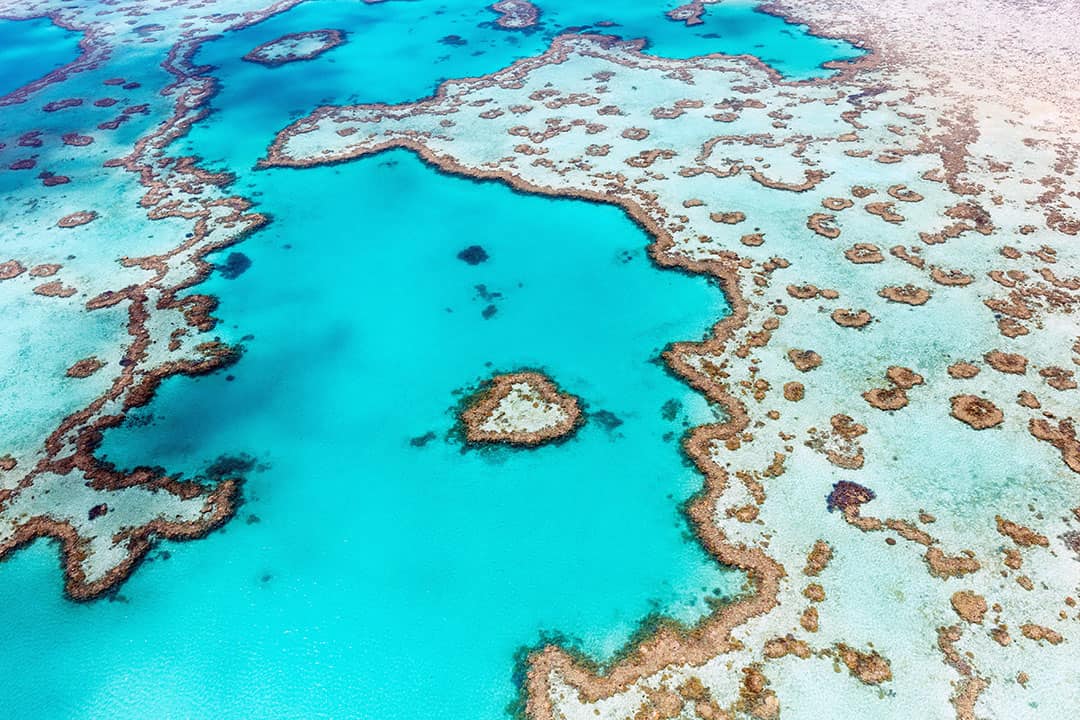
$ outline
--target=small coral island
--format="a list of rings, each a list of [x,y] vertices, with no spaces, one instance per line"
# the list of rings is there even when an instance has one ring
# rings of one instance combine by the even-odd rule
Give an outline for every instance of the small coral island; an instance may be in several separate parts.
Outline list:
[[[461,417],[468,443],[505,443],[515,445],[534,446],[570,435],[580,424],[582,415],[578,398],[560,390],[552,380],[543,374],[535,371],[522,371],[496,375],[482,386],[467,402]]]
[[[493,11],[499,13],[500,17],[496,20],[496,24],[503,29],[518,30],[534,27],[538,23],[539,15],[539,9],[534,5],[526,0],[500,0],[489,7]]]
[[[333,29],[320,29],[311,31],[287,34],[258,46],[243,56],[243,60],[267,66],[272,68],[295,61],[311,60],[343,43],[345,39],[343,31]]]

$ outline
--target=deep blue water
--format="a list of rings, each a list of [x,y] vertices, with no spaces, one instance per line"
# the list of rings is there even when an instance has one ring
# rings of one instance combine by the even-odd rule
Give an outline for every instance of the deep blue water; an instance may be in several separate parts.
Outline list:
[[[37,18],[29,20],[10,20],[0,19],[0,98],[29,83],[78,58],[80,34],[66,30],[54,24],[47,18]]]
[[[240,514],[225,530],[195,543],[164,543],[113,600],[78,606],[63,599],[54,547],[39,542],[0,568],[0,598],[10,632],[0,663],[5,710],[13,717],[104,718],[364,717],[378,720],[500,718],[514,698],[514,652],[558,632],[601,661],[621,646],[644,618],[658,611],[691,623],[708,609],[708,599],[735,595],[743,578],[711,562],[692,538],[678,507],[702,481],[682,460],[677,441],[688,426],[716,419],[716,411],[656,362],[660,350],[670,341],[699,338],[728,309],[719,289],[705,280],[655,268],[644,253],[649,239],[616,208],[520,195],[503,186],[440,175],[403,150],[339,166],[304,170],[251,171],[275,131],[321,102],[402,101],[429,94],[440,78],[482,74],[544,49],[553,33],[610,18],[624,37],[650,35],[650,52],[684,57],[717,51],[756,52],[793,77],[818,75],[821,62],[848,52],[741,4],[710,6],[706,24],[693,29],[663,19],[662,9],[645,3],[594,10],[579,2],[545,2],[542,29],[529,34],[497,30],[484,4],[316,1],[207,45],[196,60],[214,64],[222,85],[211,116],[177,147],[239,174],[235,189],[275,217],[271,226],[215,259],[226,267],[197,289],[219,296],[223,334],[247,347],[239,364],[212,377],[169,379],[151,404],[106,438],[99,454],[121,465],[156,464],[193,477],[223,455],[253,457]],[[460,391],[493,373],[539,366],[587,403],[590,419],[573,440],[535,450],[466,450],[453,434]],[[271,70],[238,59],[254,46],[287,31],[345,27],[350,41],[316,60]],[[456,258],[460,249],[483,245],[490,259],[474,267]],[[438,42],[457,34],[465,45]]]

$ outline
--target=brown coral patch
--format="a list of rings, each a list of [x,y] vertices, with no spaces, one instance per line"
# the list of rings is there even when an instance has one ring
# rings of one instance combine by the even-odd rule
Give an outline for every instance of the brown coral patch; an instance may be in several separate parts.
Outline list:
[[[947,371],[950,376],[955,379],[969,379],[974,377],[979,374],[980,368],[973,364],[965,361],[959,361],[949,366]]]
[[[637,168],[644,168],[651,167],[658,159],[669,159],[675,156],[676,152],[665,149],[654,149],[642,151],[624,161],[627,165]]]
[[[919,248],[912,246],[910,250],[902,245],[896,245],[889,249],[890,254],[898,258],[919,269],[923,269],[925,264],[925,260],[919,256]]]
[[[292,62],[312,60],[326,52],[342,44],[345,40],[345,35],[342,31],[334,29],[320,29],[316,30],[285,34],[260,45],[250,51],[241,58],[245,61],[273,68]],[[302,40],[314,40],[319,43],[307,51],[299,52],[292,50],[285,52],[282,48],[297,47]]]
[[[852,440],[863,435],[867,432],[866,426],[856,422],[850,416],[843,414],[836,414],[829,419],[834,432],[839,436],[847,440]]]
[[[787,356],[798,371],[807,372],[816,368],[822,364],[822,359],[820,355],[814,351],[810,350],[800,350],[792,348],[788,351]]]
[[[98,216],[97,212],[93,211],[77,211],[61,218],[57,223],[58,227],[65,228],[71,228],[87,224],[95,220]]]
[[[834,197],[829,197],[822,200],[822,206],[831,211],[841,211],[849,208],[853,206],[854,202],[848,198]]]
[[[685,700],[676,692],[662,686],[657,689],[647,687],[643,689],[646,699],[645,703],[634,716],[632,720],[670,720],[680,714],[685,704]]]
[[[1049,541],[1047,537],[1027,527],[1006,519],[999,515],[995,517],[996,526],[998,533],[1013,540],[1018,546],[1025,547],[1038,546],[1045,547],[1049,547]]]
[[[929,547],[924,555],[924,559],[928,566],[930,574],[935,577],[943,579],[954,577],[959,577],[976,572],[981,568],[981,564],[972,556],[965,554],[954,556],[948,556],[939,547]]]
[[[984,618],[988,608],[985,598],[969,590],[956,591],[951,597],[950,602],[957,615],[967,622],[975,624],[982,624]]]
[[[827,213],[813,213],[808,217],[806,225],[809,229],[821,236],[831,239],[837,238],[841,233],[840,229],[834,225],[835,216]]]
[[[897,387],[906,390],[924,383],[924,379],[922,375],[908,368],[900,366],[890,366],[886,372],[886,378]]]
[[[844,252],[845,257],[854,264],[881,263],[884,259],[879,247],[870,243],[858,243],[853,246]]]
[[[1035,395],[1027,391],[1019,391],[1017,398],[1017,403],[1022,406],[1031,409],[1037,409],[1041,408],[1041,404]]]
[[[38,176],[44,187],[54,187],[64,185],[71,182],[71,177],[56,174],[49,171],[42,171]]]
[[[707,701],[710,697],[710,693],[698,677],[690,677],[676,689],[684,699],[690,701]]]
[[[461,414],[467,441],[471,443],[503,443],[532,446],[566,436],[578,427],[582,416],[580,403],[577,397],[561,391],[556,384],[540,372],[523,371],[496,375],[469,400],[466,408]],[[561,409],[563,416],[556,424],[535,430],[514,429],[507,431],[484,430],[483,424],[496,411],[500,403],[513,391],[514,385],[525,384],[535,396],[534,407],[541,403],[548,403]]]
[[[808,283],[803,285],[788,285],[786,288],[787,293],[793,298],[803,300],[815,298],[819,295],[819,289],[814,285]]]
[[[991,221],[989,213],[985,209],[974,203],[966,202],[948,208],[945,212],[946,216],[953,219],[969,221],[974,224],[975,231],[984,235],[988,235],[993,231],[994,227]]]
[[[64,144],[75,147],[82,147],[90,145],[94,142],[94,137],[73,132],[64,134],[61,139]]]
[[[764,654],[767,658],[774,659],[778,659],[789,655],[793,655],[803,659],[809,658],[812,654],[809,645],[804,641],[796,639],[793,635],[789,634],[782,638],[774,638],[766,642],[764,646]]]
[[[974,280],[973,276],[964,273],[958,270],[944,270],[938,267],[932,267],[930,273],[931,279],[937,283],[946,286],[965,286],[970,284]]]
[[[769,178],[762,173],[756,170],[752,170],[748,173],[752,180],[770,189],[781,190],[793,192],[805,192],[812,189],[824,179],[829,174],[819,170],[805,170],[804,173],[805,180],[800,183],[791,183]]]
[[[48,263],[35,266],[29,270],[30,277],[40,278],[41,277],[48,277],[56,274],[61,269],[61,265],[53,263]]]
[[[794,402],[800,401],[804,398],[805,390],[803,384],[798,382],[793,381],[784,384],[783,389],[783,394],[786,400]]]
[[[832,557],[833,553],[831,546],[823,540],[818,539],[814,544],[807,556],[807,561],[803,571],[804,575],[813,577],[819,575],[827,566]]]
[[[748,523],[756,520],[759,514],[759,510],[756,505],[749,504],[736,508],[728,508],[725,516],[734,518],[740,522]]]
[[[1020,626],[1021,633],[1028,638],[1040,642],[1044,640],[1053,645],[1061,644],[1065,640],[1059,633],[1047,627],[1032,623],[1027,623]]]
[[[858,651],[840,642],[836,647],[837,652],[841,660],[848,669],[851,675],[865,684],[872,685],[878,685],[892,679],[890,663],[885,658],[875,651],[866,653]]]
[[[904,184],[899,184],[888,187],[887,192],[891,197],[904,202],[918,202],[924,199],[922,195],[915,191],[908,189]]]
[[[850,451],[844,452],[837,450],[830,450],[826,451],[826,458],[832,464],[838,467],[846,469],[855,470],[861,469],[865,461],[865,457],[861,449],[856,444]]]
[[[993,640],[1003,647],[1011,645],[1012,639],[1006,627],[998,626],[990,630],[990,635]]]
[[[1029,421],[1029,432],[1037,439],[1048,442],[1060,451],[1063,459],[1067,466],[1075,472],[1080,473],[1080,441],[1077,440],[1075,428],[1071,420],[1061,420],[1056,428],[1044,419],[1040,418]]]
[[[893,411],[906,407],[909,401],[906,393],[903,388],[895,387],[893,388],[874,388],[862,394],[862,397],[872,406],[880,410]]]
[[[74,378],[85,378],[91,376],[103,367],[105,363],[96,357],[91,356],[78,361],[66,370],[66,376]]]
[[[807,607],[800,616],[800,626],[809,632],[818,632],[819,628],[819,614],[816,607]]]
[[[527,0],[500,0],[491,5],[489,9],[499,14],[496,24],[500,27],[507,30],[519,30],[533,27],[538,23],[540,11],[535,5]]]
[[[710,220],[714,222],[726,224],[735,224],[743,222],[746,218],[745,214],[740,211],[732,211],[730,212],[714,212],[709,215]]]
[[[869,324],[873,318],[864,308],[857,311],[845,309],[837,309],[832,312],[831,317],[834,322],[842,327],[857,328],[862,328]]]
[[[1047,385],[1056,390],[1063,391],[1074,389],[1078,387],[1077,383],[1074,378],[1074,372],[1060,367],[1052,366],[1039,369],[1039,375],[1044,378]]]
[[[62,282],[57,280],[34,287],[33,292],[38,295],[48,297],[56,297],[67,298],[76,294],[77,290],[69,286],[64,285]]]
[[[931,295],[928,290],[908,284],[904,286],[889,286],[881,289],[878,294],[889,301],[914,306],[918,306],[926,303]]]
[[[80,98],[66,98],[61,100],[51,101],[42,106],[43,111],[50,113],[81,106],[84,101]]]
[[[825,600],[826,596],[824,589],[819,583],[810,583],[804,588],[803,593],[804,597],[805,597],[813,602],[822,602]]]
[[[1002,373],[1022,375],[1026,373],[1028,359],[1021,354],[1005,353],[998,350],[994,350],[985,354],[984,359],[992,368]]]
[[[987,429],[999,425],[1004,419],[1002,411],[988,399],[967,394],[955,395],[950,399],[952,407],[950,414],[955,418],[967,424],[974,429],[979,430]]]
[[[776,720],[779,716],[780,707],[776,694],[768,688],[769,681],[757,666],[743,667],[743,678],[740,685],[739,696],[736,708],[758,720]]]
[[[4,262],[0,263],[0,281],[13,279],[27,270],[18,260],[9,260]]]
[[[887,222],[895,224],[905,221],[905,217],[894,211],[894,203],[890,202],[873,202],[867,204],[864,209],[869,213],[879,217]]]

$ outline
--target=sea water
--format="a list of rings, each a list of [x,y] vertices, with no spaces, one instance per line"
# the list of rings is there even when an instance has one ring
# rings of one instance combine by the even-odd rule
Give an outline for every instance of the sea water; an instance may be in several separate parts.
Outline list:
[[[247,128],[278,129],[322,104],[407,102],[431,95],[441,80],[475,77],[506,67],[515,60],[543,53],[555,36],[573,31],[647,40],[646,52],[664,57],[687,58],[716,53],[756,55],[790,80],[805,80],[830,75],[823,63],[857,58],[862,52],[846,42],[813,36],[803,27],[757,11],[754,0],[732,0],[708,6],[701,25],[690,26],[667,19],[663,12],[678,5],[639,1],[616,4],[560,0],[541,3],[540,25],[525,31],[508,31],[495,26],[497,15],[481,2],[405,0],[370,5],[338,0],[312,0],[271,19],[203,46],[196,61],[214,65],[227,100],[214,104],[220,108],[227,102],[233,123],[244,132],[208,132],[209,124],[198,127],[182,142],[186,150],[212,161],[240,156],[253,162],[267,145],[267,135]],[[272,69],[240,60],[251,48],[287,33],[323,28],[345,28],[348,41],[313,61],[293,63]]]
[[[0,19],[0,98],[66,64],[75,60],[80,54],[79,41],[82,34],[59,27],[48,18],[35,18],[26,20],[16,20]]]
[[[221,336],[246,348],[238,364],[209,377],[168,379],[153,402],[107,436],[98,454],[124,468],[149,463],[192,478],[224,465],[245,473],[244,504],[227,528],[195,543],[163,543],[112,599],[81,606],[62,599],[55,545],[39,542],[0,567],[0,594],[10,631],[0,661],[6,710],[18,717],[229,717],[500,718],[517,697],[515,656],[553,636],[605,662],[649,616],[659,613],[690,623],[742,589],[742,575],[719,567],[699,547],[678,508],[702,483],[680,454],[679,439],[689,427],[721,416],[657,361],[667,342],[700,338],[728,310],[720,289],[705,279],[657,269],[644,252],[650,239],[615,207],[521,195],[502,185],[441,175],[404,150],[312,170],[251,170],[275,131],[320,102],[403,101],[430,93],[440,78],[483,74],[538,51],[565,28],[612,19],[623,37],[650,36],[649,52],[684,57],[710,52],[756,52],[796,78],[819,74],[821,61],[845,56],[836,47],[740,3],[709,6],[704,27],[669,22],[651,3],[595,12],[580,3],[546,3],[539,32],[513,33],[494,28],[490,11],[472,4],[313,2],[207,45],[198,56],[222,82],[210,116],[177,148],[239,175],[233,188],[274,218],[268,228],[213,258],[221,268],[196,290],[220,297]],[[457,432],[457,406],[468,391],[492,372],[539,367],[586,403],[587,422],[571,440],[533,450],[464,447]],[[251,48],[284,32],[345,27],[349,42],[317,59],[272,70],[239,60]],[[482,245],[490,259],[472,266],[456,256],[467,246]]]

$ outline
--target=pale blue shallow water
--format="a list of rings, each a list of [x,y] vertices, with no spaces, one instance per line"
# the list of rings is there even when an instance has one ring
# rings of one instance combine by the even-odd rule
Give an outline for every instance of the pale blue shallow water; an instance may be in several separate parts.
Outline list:
[[[80,33],[69,31],[57,26],[49,18],[37,18],[28,20],[0,20],[0,92],[0,98],[24,85],[46,75],[50,72],[76,59],[80,52],[79,45]]]
[[[688,426],[717,418],[714,410],[654,360],[667,342],[699,338],[727,309],[720,290],[705,280],[654,268],[643,251],[650,239],[615,208],[519,195],[502,186],[440,175],[403,150],[331,168],[250,171],[276,129],[320,102],[401,101],[429,94],[440,78],[481,74],[540,51],[563,28],[612,18],[623,36],[651,35],[650,52],[685,57],[714,51],[756,52],[793,77],[814,76],[822,62],[850,52],[741,5],[709,7],[706,24],[689,30],[646,3],[592,12],[582,3],[546,2],[540,32],[498,31],[483,4],[398,2],[375,5],[315,1],[207,45],[196,60],[213,64],[223,86],[211,114],[182,145],[240,176],[234,188],[275,218],[269,227],[217,258],[251,264],[233,280],[219,272],[197,289],[220,297],[221,331],[248,349],[238,365],[208,378],[168,380],[154,401],[123,428],[109,432],[99,453],[122,466],[152,463],[192,477],[223,455],[249,454],[260,466],[248,474],[240,514],[224,530],[198,542],[164,543],[121,589],[121,598],[79,606],[63,599],[54,546],[40,542],[0,566],[0,597],[8,627],[0,664],[0,700],[12,718],[134,718],[361,717],[375,720],[501,718],[515,697],[514,654],[556,632],[599,659],[609,658],[648,614],[661,612],[691,623],[709,609],[706,598],[735,595],[743,578],[712,563],[693,540],[678,507],[702,482],[681,458],[677,441]],[[573,440],[539,449],[467,451],[453,436],[457,391],[500,370],[539,366],[587,403],[591,418]],[[252,47],[287,31],[345,27],[350,41],[316,60],[271,70],[238,59]],[[472,267],[455,256],[473,243],[484,247],[491,259]],[[595,414],[612,412],[622,423],[609,429]],[[467,39],[460,47],[436,42],[451,33]],[[409,441],[430,432],[436,437],[419,448]]]

